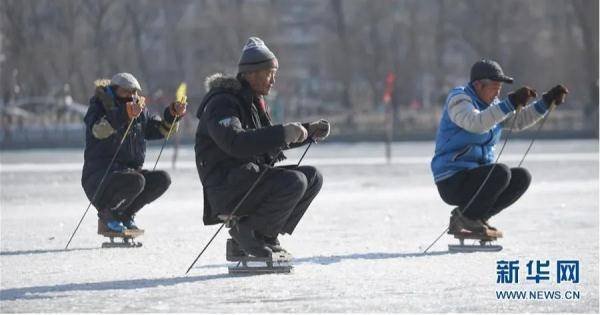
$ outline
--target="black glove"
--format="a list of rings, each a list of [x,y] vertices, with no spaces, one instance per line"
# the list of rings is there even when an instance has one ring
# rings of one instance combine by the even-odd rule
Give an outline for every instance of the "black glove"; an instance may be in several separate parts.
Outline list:
[[[542,95],[542,98],[545,104],[549,109],[552,104],[553,104],[557,106],[563,103],[567,94],[569,93],[568,89],[565,86],[561,85],[557,85]]]
[[[328,137],[328,136],[330,132],[330,124],[327,120],[322,119],[321,120],[309,123],[307,128],[308,132],[308,136],[312,138],[316,141],[321,141]]]
[[[530,99],[537,97],[537,94],[535,90],[527,86],[523,86],[515,91],[508,94],[508,98],[511,103],[512,103],[516,110],[519,110],[519,108],[523,107],[528,103]]]

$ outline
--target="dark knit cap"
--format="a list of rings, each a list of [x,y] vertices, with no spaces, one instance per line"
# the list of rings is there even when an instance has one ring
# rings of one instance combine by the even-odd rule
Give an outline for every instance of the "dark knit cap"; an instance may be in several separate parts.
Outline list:
[[[238,65],[238,73],[250,72],[260,70],[278,68],[278,60],[261,39],[257,37],[250,37],[244,47]]]
[[[471,82],[478,80],[485,79],[489,79],[495,81],[503,82],[508,83],[513,83],[514,79],[504,74],[502,69],[499,64],[495,61],[488,59],[482,59],[476,62],[471,68],[470,79]]]

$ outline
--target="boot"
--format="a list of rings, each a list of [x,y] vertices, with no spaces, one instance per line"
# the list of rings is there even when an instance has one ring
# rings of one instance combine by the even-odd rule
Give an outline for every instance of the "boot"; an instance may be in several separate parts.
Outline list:
[[[133,230],[139,230],[139,229],[134,220],[134,216],[130,216],[128,220],[122,221],[123,225],[128,229]]]
[[[123,224],[127,229],[134,230],[139,230],[139,228],[136,224],[134,220],[135,214],[130,214],[123,212],[119,212],[118,218]]]
[[[488,228],[479,220],[473,220],[468,218],[460,213],[459,209],[457,208],[452,211],[452,215],[450,219],[449,229],[448,234],[461,234],[470,233],[478,235],[488,235]]]
[[[109,210],[100,210],[98,213],[99,220],[98,221],[98,234],[103,234],[108,232],[121,233],[125,232],[125,227],[119,220],[115,218],[114,214]]]
[[[262,238],[267,246],[268,247],[275,253],[282,252],[287,252],[280,244],[279,240],[278,240],[277,236],[273,237],[273,236],[262,235],[261,233],[257,232],[255,232],[256,236]]]
[[[226,245],[226,257],[227,261],[237,261],[242,257],[246,255],[239,247],[239,244],[233,239],[228,239]]]
[[[262,238],[257,238],[254,231],[250,227],[243,223],[239,223],[232,227],[229,231],[229,233],[239,246],[244,252],[255,257],[268,258],[272,257],[273,252],[266,244]]]
[[[484,218],[480,219],[481,223],[494,234],[497,236],[495,237],[502,237],[503,235],[502,231],[501,231],[495,227],[491,226],[489,223],[489,218]]]

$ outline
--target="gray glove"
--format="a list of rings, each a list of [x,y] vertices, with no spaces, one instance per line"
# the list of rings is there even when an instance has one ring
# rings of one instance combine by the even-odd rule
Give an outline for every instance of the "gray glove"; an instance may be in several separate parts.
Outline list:
[[[94,137],[101,140],[110,137],[113,133],[117,132],[115,130],[106,119],[106,117],[102,117],[99,121],[92,126],[92,133]]]
[[[321,120],[309,123],[308,126],[308,134],[316,141],[321,141],[328,137],[330,133],[330,124],[327,120],[322,119]]]
[[[285,142],[288,144],[302,142],[306,140],[308,135],[308,131],[298,122],[294,122],[290,123],[283,124]]]

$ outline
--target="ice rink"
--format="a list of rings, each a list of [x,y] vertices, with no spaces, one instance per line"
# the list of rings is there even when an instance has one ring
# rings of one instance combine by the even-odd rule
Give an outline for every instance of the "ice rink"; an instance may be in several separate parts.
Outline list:
[[[139,239],[145,246],[133,249],[100,249],[103,239],[96,234],[96,215],[92,207],[68,250],[62,250],[88,202],[80,185],[83,152],[79,149],[1,151],[1,267],[0,312],[390,312],[598,312],[598,263],[599,233],[598,140],[538,140],[523,165],[533,174],[533,184],[521,200],[490,222],[504,231],[503,251],[496,253],[450,254],[446,247],[455,240],[445,234],[426,256],[421,251],[447,227],[450,208],[441,201],[432,178],[429,165],[434,142],[404,142],[394,144],[391,164],[386,163],[382,143],[318,144],[312,147],[303,163],[317,166],[324,175],[325,184],[293,236],[280,237],[281,243],[296,257],[293,274],[238,277],[228,276],[225,255],[226,230],[222,231],[188,276],[184,276],[186,269],[218,227],[202,225],[202,189],[195,169],[192,147],[183,147],[175,171],[171,167],[172,149],[166,149],[159,167],[170,172],[173,184],[163,197],[140,212],[136,221],[147,233]],[[504,300],[497,298],[497,290],[580,292],[580,298]],[[579,283],[556,283],[557,260],[579,260]],[[499,260],[519,261],[519,283],[497,283],[497,264]],[[539,283],[528,281],[526,263],[531,260],[550,261],[550,279]],[[529,142],[516,140],[509,143],[500,161],[516,167]],[[152,167],[159,150],[153,146],[147,154],[146,167]],[[297,149],[288,153],[288,163],[296,163],[303,150]]]

